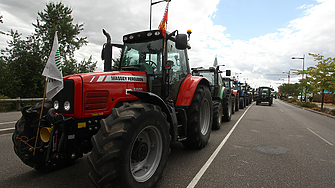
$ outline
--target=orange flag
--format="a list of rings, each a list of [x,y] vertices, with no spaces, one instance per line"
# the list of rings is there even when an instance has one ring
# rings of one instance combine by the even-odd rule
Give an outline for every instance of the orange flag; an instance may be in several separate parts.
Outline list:
[[[166,26],[168,19],[168,9],[169,3],[168,1],[164,14],[163,19],[161,21],[159,27],[158,25],[158,29],[160,29],[162,33],[162,34],[165,38],[166,30]]]

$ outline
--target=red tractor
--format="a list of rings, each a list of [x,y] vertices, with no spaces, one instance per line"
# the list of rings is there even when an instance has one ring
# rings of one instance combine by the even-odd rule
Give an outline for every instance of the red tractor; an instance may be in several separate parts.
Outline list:
[[[62,168],[72,163],[85,153],[92,152],[87,156],[91,171],[88,176],[97,187],[154,187],[162,175],[170,150],[170,142],[180,141],[187,147],[199,149],[205,147],[211,134],[213,111],[209,81],[205,78],[191,75],[187,52],[189,34],[180,34],[176,31],[167,34],[165,38],[160,30],[152,30],[123,35],[123,44],[112,44],[110,35],[103,29],[107,41],[102,50],[102,57],[105,63],[104,72],[96,73],[78,74],[64,77],[64,87],[55,97],[45,102],[41,119],[40,117],[42,104],[22,108],[22,116],[16,124],[13,139],[15,153],[26,164],[36,169],[52,170]],[[112,54],[112,46],[122,48],[121,58],[116,70],[111,70]]]

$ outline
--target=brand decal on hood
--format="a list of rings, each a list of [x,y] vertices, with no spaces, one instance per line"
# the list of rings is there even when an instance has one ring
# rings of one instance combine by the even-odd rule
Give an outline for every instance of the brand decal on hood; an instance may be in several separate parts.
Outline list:
[[[144,76],[138,76],[120,75],[100,75],[96,81],[97,82],[111,82],[115,81],[120,82],[147,82],[147,78]],[[90,82],[94,82],[95,78],[95,76],[93,76]]]

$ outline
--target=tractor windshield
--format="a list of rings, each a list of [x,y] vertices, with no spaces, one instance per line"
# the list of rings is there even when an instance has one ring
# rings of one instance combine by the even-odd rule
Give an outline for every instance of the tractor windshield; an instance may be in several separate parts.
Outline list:
[[[214,72],[209,72],[205,71],[207,72],[203,71],[199,71],[194,73],[193,72],[194,76],[201,76],[207,78],[210,83],[210,84],[214,86],[215,80],[214,76]]]
[[[265,95],[269,95],[270,93],[270,92],[269,88],[260,88],[260,92],[259,90],[260,94]]]
[[[138,67],[140,71],[143,71],[149,73],[147,74],[152,74],[163,71],[162,70],[162,60],[163,44],[163,40],[154,40],[156,41],[152,41],[137,43],[125,44],[125,47],[124,52],[122,57],[121,68],[122,70],[122,67]]]

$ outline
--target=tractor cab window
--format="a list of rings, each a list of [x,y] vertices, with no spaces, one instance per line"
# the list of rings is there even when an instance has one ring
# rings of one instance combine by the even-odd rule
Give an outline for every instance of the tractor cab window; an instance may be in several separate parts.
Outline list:
[[[157,40],[155,41],[151,41],[139,43],[135,43],[125,44],[125,47],[124,52],[122,57],[121,68],[122,71],[122,67],[138,67],[139,71],[143,71],[147,73],[149,75],[157,74],[161,74],[162,68],[162,49],[163,47],[162,40]]]
[[[186,59],[187,55],[186,54],[186,50],[179,50],[175,48],[175,42],[168,40],[166,45],[167,49],[167,61],[165,67],[167,71],[167,80],[168,84],[167,87],[167,91],[170,93],[165,97],[168,97],[168,99],[176,100],[177,95],[179,90],[179,87],[182,82],[182,81],[187,75],[189,71],[188,64],[188,60]]]
[[[162,62],[163,44],[163,40],[156,40],[152,41],[137,43],[129,43],[125,44],[125,47],[121,62],[121,70],[128,70],[124,67],[131,67],[137,68],[134,70],[143,71],[147,73],[148,86],[147,87],[148,91],[152,92],[160,96],[161,96],[162,74]]]
[[[185,52],[184,50],[179,50],[175,48],[175,43],[169,40],[168,39],[167,45],[168,49],[167,64],[169,64],[171,65],[170,80],[173,82],[175,82],[187,76],[187,62]]]
[[[219,73],[217,80],[218,78],[218,85],[223,86],[224,86],[224,83],[223,83],[221,75]],[[228,86],[229,85],[225,86],[228,87]]]
[[[270,93],[269,88],[260,88],[260,94],[265,95],[269,94]]]

